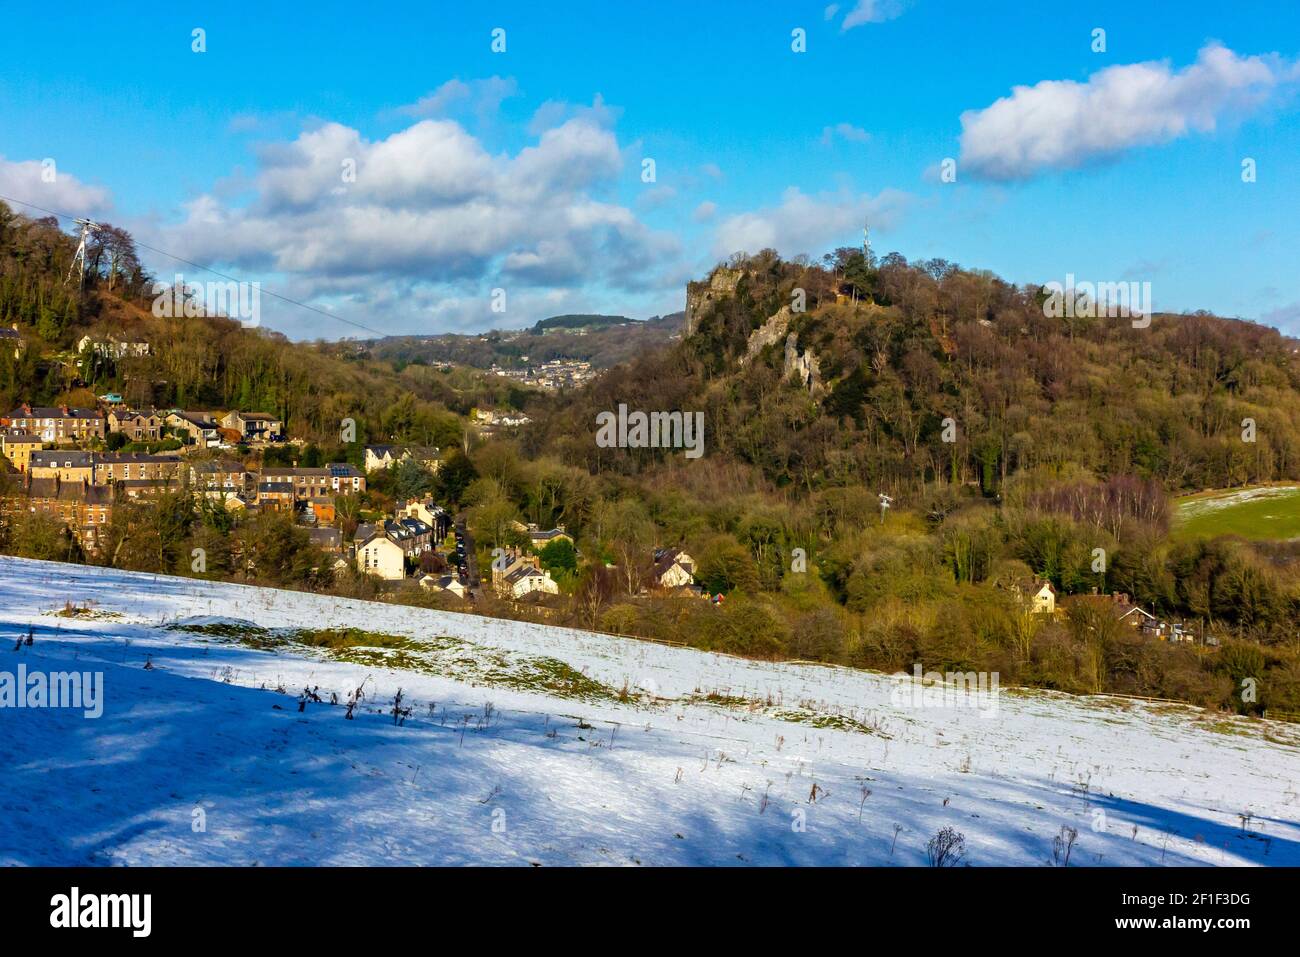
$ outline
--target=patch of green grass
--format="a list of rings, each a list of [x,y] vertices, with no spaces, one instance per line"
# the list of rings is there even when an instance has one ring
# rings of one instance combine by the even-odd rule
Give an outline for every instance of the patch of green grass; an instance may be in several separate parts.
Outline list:
[[[117,620],[123,618],[119,612],[97,610],[90,607],[79,607],[69,604],[55,613],[57,617],[87,620],[99,619],[106,620]]]
[[[841,714],[829,713],[815,713],[803,710],[776,710],[771,713],[773,717],[786,721],[806,724],[816,728],[849,731],[886,738],[891,736],[876,728]]]
[[[284,633],[285,639],[293,643],[310,647],[338,650],[358,647],[409,650],[422,650],[422,644],[411,638],[383,633],[370,632],[359,629],[344,628],[342,629],[300,629]]]
[[[551,658],[529,658],[518,662],[510,670],[488,672],[483,676],[488,682],[519,690],[530,690],[563,697],[584,700],[627,700],[633,696],[626,694],[621,695],[605,685],[583,674],[564,662]]]
[[[1300,486],[1267,486],[1188,496],[1175,501],[1174,537],[1186,539],[1207,538],[1236,534],[1251,541],[1300,539]]]
[[[225,640],[236,641],[259,650],[267,650],[283,644],[284,639],[270,630],[248,623],[226,622],[215,622],[206,624],[177,624],[169,626],[171,630],[197,634]]]
[[[245,623],[223,622],[210,624],[174,625],[175,630],[201,634],[267,651],[296,646],[320,652],[333,659],[368,667],[410,671],[462,681],[470,684],[496,686],[579,700],[616,700],[634,704],[638,697],[630,692],[618,692],[555,658],[514,655],[486,649],[450,636],[419,638],[347,628],[323,629],[267,629]]]
[[[847,731],[887,738],[891,737],[878,728],[836,712],[820,711],[809,707],[785,708],[772,706],[771,702],[715,690],[707,693],[697,692],[687,696],[687,700],[735,710],[742,710],[754,714],[760,714],[783,721],[808,725],[815,728]]]

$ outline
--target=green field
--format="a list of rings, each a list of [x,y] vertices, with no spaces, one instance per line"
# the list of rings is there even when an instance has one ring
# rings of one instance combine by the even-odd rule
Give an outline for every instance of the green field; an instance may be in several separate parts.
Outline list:
[[[1272,486],[1197,494],[1175,500],[1174,535],[1180,538],[1205,538],[1226,535],[1235,535],[1254,540],[1282,540],[1300,538],[1300,485]]]

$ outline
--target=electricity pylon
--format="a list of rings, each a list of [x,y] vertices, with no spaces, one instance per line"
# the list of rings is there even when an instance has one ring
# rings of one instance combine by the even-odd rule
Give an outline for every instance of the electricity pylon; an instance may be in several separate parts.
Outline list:
[[[80,242],[72,260],[65,281],[65,286],[70,279],[73,270],[80,261],[79,290],[84,287],[84,276],[86,264],[86,246],[88,237],[99,229],[99,225],[87,219],[76,219],[76,223],[81,226]]]

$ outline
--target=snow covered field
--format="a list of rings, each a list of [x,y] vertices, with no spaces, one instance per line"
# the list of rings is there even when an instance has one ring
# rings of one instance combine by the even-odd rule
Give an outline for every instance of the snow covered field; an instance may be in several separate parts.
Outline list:
[[[761,663],[601,635],[388,605],[0,557],[0,673],[103,672],[103,714],[91,719],[75,708],[0,709],[0,864],[731,864],[924,865],[927,841],[945,825],[964,833],[969,865],[1046,864],[1063,826],[1078,830],[1070,865],[1300,865],[1300,727],[1225,717],[1169,704],[1003,691],[994,709],[913,704],[897,678],[839,668]],[[344,627],[391,635],[386,647],[312,648],[285,637],[294,630]],[[399,686],[413,713],[399,727],[389,712]],[[360,685],[366,692],[353,720],[346,720],[343,702]],[[298,704],[304,686],[317,687],[325,703]],[[13,650],[31,628],[33,645]]]

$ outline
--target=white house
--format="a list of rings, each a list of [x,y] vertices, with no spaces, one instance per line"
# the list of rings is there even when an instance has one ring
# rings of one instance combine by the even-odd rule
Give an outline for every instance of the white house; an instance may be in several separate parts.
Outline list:
[[[406,550],[391,539],[381,530],[375,532],[363,542],[357,545],[356,556],[356,568],[363,573],[375,575],[386,580],[402,580],[405,576]]]
[[[396,446],[384,445],[365,446],[364,453],[364,467],[367,472],[390,469],[402,458],[402,449]]]
[[[693,572],[696,566],[695,560],[683,550],[678,548],[656,550],[654,554],[653,577],[655,583],[659,588],[674,589],[694,584]]]
[[[420,579],[421,586],[431,591],[451,594],[458,598],[464,599],[467,594],[467,589],[455,575],[437,575],[429,574]]]
[[[532,564],[522,564],[503,576],[500,589],[512,598],[519,599],[535,593],[558,594],[559,588],[550,575],[549,570],[543,570]]]
[[[1049,581],[1043,580],[1027,581],[1017,582],[1013,587],[1017,597],[1022,605],[1027,610],[1034,614],[1053,614],[1055,610],[1056,591]]]
[[[558,594],[559,590],[558,584],[551,578],[549,570],[541,569],[531,561],[516,553],[510,556],[509,562],[499,569],[494,561],[492,575],[494,588],[499,596],[518,599],[534,593]]]

